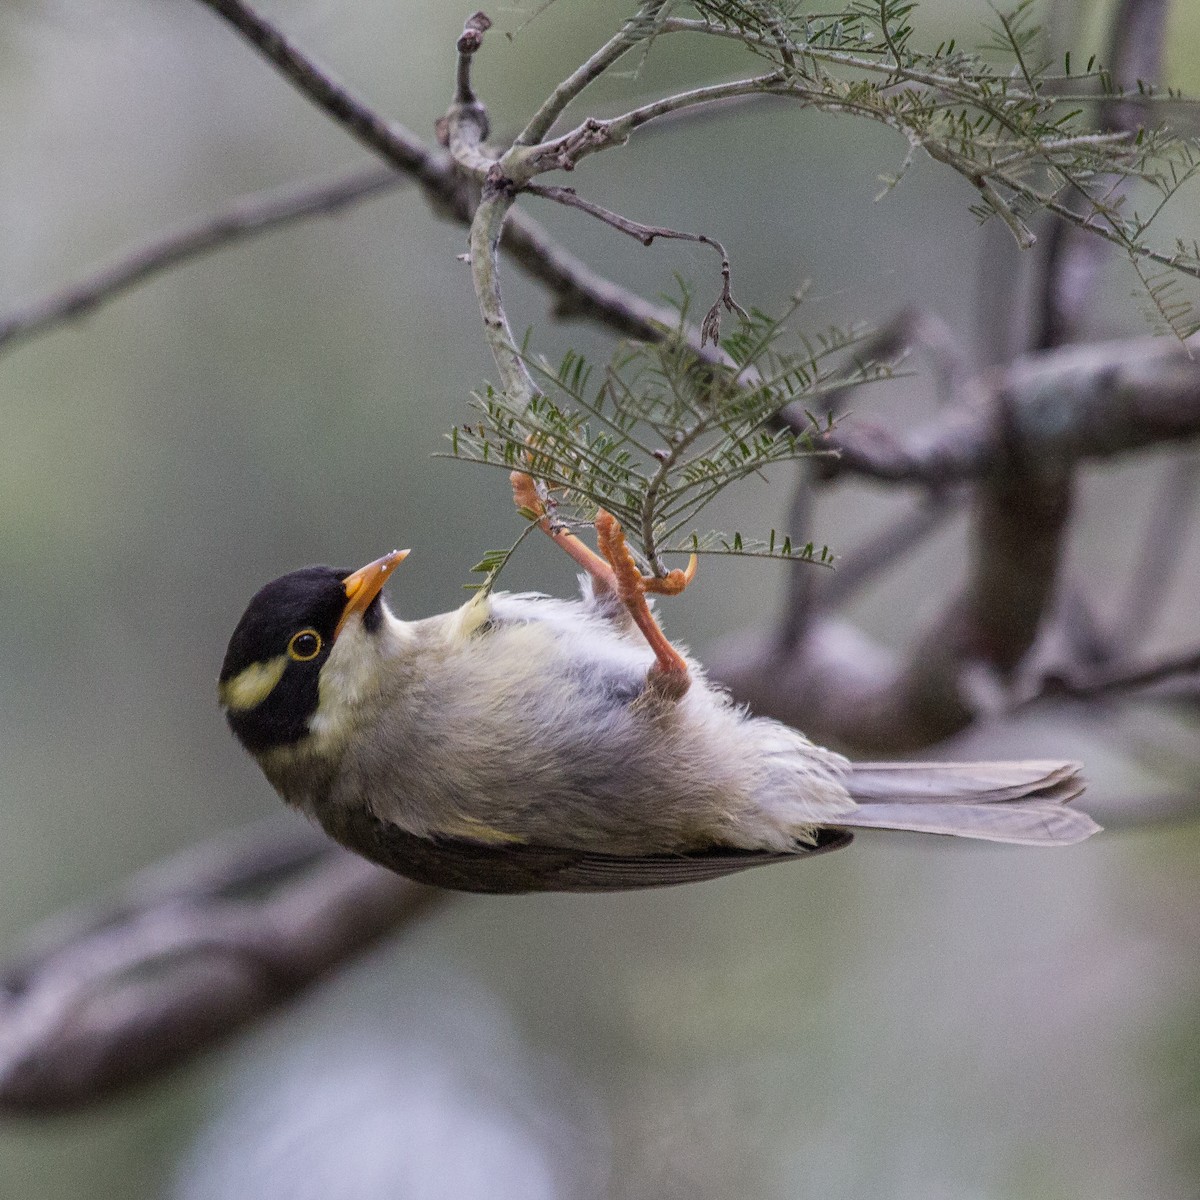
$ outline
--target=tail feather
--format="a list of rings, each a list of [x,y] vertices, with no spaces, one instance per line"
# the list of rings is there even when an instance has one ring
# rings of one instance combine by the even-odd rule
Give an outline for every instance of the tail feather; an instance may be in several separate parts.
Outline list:
[[[860,808],[836,818],[837,826],[896,829],[1023,844],[1071,844],[1083,840],[1101,828],[1086,813],[1062,807],[1085,790],[1078,763],[1048,761],[943,763],[855,763],[846,786]]]

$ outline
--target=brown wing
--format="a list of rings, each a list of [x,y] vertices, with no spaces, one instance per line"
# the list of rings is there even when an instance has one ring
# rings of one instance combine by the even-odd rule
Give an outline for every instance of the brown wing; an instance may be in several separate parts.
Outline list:
[[[799,845],[790,853],[721,848],[679,855],[617,856],[528,845],[491,846],[460,839],[427,839],[406,832],[365,812],[339,814],[337,825],[327,824],[327,831],[347,848],[404,876],[432,886],[477,893],[600,892],[632,890],[699,882],[769,864],[806,858],[848,845],[854,835],[843,829],[820,829],[816,846]]]

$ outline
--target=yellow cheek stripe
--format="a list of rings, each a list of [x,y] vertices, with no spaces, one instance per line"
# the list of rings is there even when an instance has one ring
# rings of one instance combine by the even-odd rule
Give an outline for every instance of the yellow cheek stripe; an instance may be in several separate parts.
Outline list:
[[[253,664],[219,686],[219,702],[227,709],[234,711],[250,710],[263,702],[279,682],[287,666],[287,656],[281,655],[266,662]]]

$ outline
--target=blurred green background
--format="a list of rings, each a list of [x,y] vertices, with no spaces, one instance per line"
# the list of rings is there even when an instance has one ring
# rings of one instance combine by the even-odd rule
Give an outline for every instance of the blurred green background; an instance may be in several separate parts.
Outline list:
[[[1103,836],[1066,853],[864,837],[850,852],[690,889],[614,898],[462,899],[272,1022],[130,1099],[78,1115],[0,1125],[0,1195],[39,1200],[85,1197],[750,1197],[1032,1200],[1195,1196],[1200,1187],[1199,831],[1178,825]],[[416,548],[390,588],[402,616],[424,615],[459,603],[471,563],[517,531],[502,476],[430,458],[490,371],[457,229],[438,221],[410,188],[340,216],[279,232],[174,272],[73,327],[0,359],[0,607],[0,942],[13,949],[32,922],[93,896],[166,852],[277,810],[278,801],[223,728],[213,686],[226,638],[251,591],[305,561],[354,566],[398,544]],[[0,10],[0,294],[5,309],[69,281],[120,248],[252,190],[334,172],[366,157],[191,0],[9,0]],[[812,278],[815,323],[830,316],[882,321],[907,304],[936,310],[973,352],[979,295],[1016,262],[1001,230],[976,228],[964,184],[923,162],[880,204],[877,177],[904,158],[898,139],[863,123],[762,106],[645,138],[576,172],[580,191],[635,218],[710,233],[731,250],[739,299],[770,308]],[[450,97],[453,42],[468,11],[441,2],[274,0],[263,7],[349,83],[417,132],[428,133]],[[561,0],[511,41],[494,35],[477,61],[477,84],[499,130],[515,130],[545,92],[614,26],[626,4]],[[1084,758],[1100,808],[1164,786],[1137,766],[1125,731],[1081,715],[1038,716],[948,746],[951,753]],[[1108,582],[1128,566],[1157,468],[1148,458],[1088,474],[1071,555],[1082,578]],[[667,607],[669,631],[701,651],[727,631],[770,619],[789,567],[705,561],[700,585]],[[681,272],[704,296],[718,284],[709,250],[675,243],[646,250],[572,212],[534,211],[607,273],[653,296]],[[941,608],[957,572],[963,530],[953,526],[854,608],[869,631],[896,644]],[[658,47],[640,75],[605,82],[592,104],[729,69],[729,49]],[[833,494],[806,535],[845,553],[899,498],[860,486]],[[886,425],[928,417],[931,388],[920,378],[866,393],[854,407]],[[750,530],[779,524],[788,498],[784,479],[734,496],[714,520]],[[925,0],[918,15],[930,37],[973,41],[989,10],[978,0]],[[1180,590],[1155,643],[1194,642],[1198,546],[1183,546]],[[1116,270],[1094,318],[1096,337],[1144,330],[1130,277]],[[508,571],[506,586],[569,591],[572,571],[544,547],[531,545]],[[1197,8],[1179,3],[1171,34],[1171,81],[1196,89]],[[1083,53],[1098,47],[1106,6],[1077,3],[1054,9],[1055,33]],[[543,321],[546,299],[509,271],[505,289],[516,326]],[[542,348],[606,351],[592,330],[538,325]],[[490,14],[511,32],[530,15],[507,7]]]

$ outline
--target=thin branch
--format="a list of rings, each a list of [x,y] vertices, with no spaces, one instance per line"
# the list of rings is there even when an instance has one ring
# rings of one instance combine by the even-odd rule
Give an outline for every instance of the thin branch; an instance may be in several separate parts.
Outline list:
[[[454,100],[448,112],[439,124],[439,136],[443,136],[454,160],[464,170],[481,180],[494,164],[495,156],[485,150],[484,144],[489,133],[489,121],[486,108],[475,95],[470,80],[470,71],[474,56],[481,46],[484,34],[491,26],[491,20],[481,11],[470,16],[457,42],[457,68]]]
[[[556,87],[538,109],[515,140],[515,145],[530,146],[541,142],[558,118],[571,102],[634,46],[646,38],[648,28],[652,27],[664,5],[666,0],[656,0],[641,6],[635,14],[627,20],[623,28]]]
[[[489,17],[482,11],[477,11],[466,21],[463,32],[459,37],[456,47],[458,53],[456,83],[455,103],[459,105],[471,105],[477,102],[470,80],[470,70],[473,57],[482,45],[484,33],[491,28],[492,23]]]
[[[272,229],[320,215],[332,215],[408,181],[405,176],[387,167],[360,168],[331,180],[271,190],[244,196],[222,211],[167,232],[123,254],[94,273],[0,318],[0,352],[86,315],[104,303],[189,260],[238,243]]]
[[[241,0],[198,0],[232,25],[257,51],[277,68],[289,81],[365,145],[389,162],[430,186],[444,188],[448,180],[444,172],[429,169],[437,166],[437,158],[419,138],[398,124],[388,121],[334,78],[332,74],[294,45],[284,33]]]
[[[1042,695],[1056,696],[1060,695],[1078,699],[1094,699],[1141,690],[1162,684],[1185,680],[1193,684],[1200,682],[1200,649],[1192,648],[1187,650],[1174,652],[1148,661],[1116,663],[1088,673],[1079,672],[1053,675],[1046,680]]]
[[[30,951],[4,972],[0,986],[0,1112],[31,1113],[78,1107],[153,1078],[256,1020],[394,930],[411,922],[449,894],[410,882],[343,851],[314,830],[283,829],[275,822],[195,849],[134,879],[114,901],[57,919],[52,928],[36,935]]]
[[[801,643],[807,632],[817,584],[811,571],[794,569],[786,577],[785,594],[776,626],[779,645],[784,652],[791,651]],[[799,536],[800,531],[810,528],[816,507],[811,464],[801,463],[797,465],[797,473],[789,506],[787,533],[791,536]]]
[[[719,255],[721,260],[722,288],[721,295],[708,311],[701,325],[701,349],[710,341],[716,344],[719,340],[721,308],[736,313],[748,321],[749,315],[733,297],[731,291],[731,269],[729,255],[722,244],[708,235],[685,232],[662,226],[653,226],[634,221],[579,196],[574,188],[531,184],[525,185],[522,190],[567,206],[576,208],[589,214],[648,247],[658,238],[692,241],[712,247]]]
[[[379,174],[380,188],[415,179],[438,211],[468,225],[475,205],[449,154],[430,147],[399,123],[386,121],[334,80],[327,71],[292,45],[279,30],[239,0],[200,0],[231,22],[303,94],[398,170]],[[555,298],[554,316],[564,319],[587,319],[625,336],[655,341],[677,329],[677,313],[647,301],[598,274],[556,242],[534,219],[513,211],[505,227],[502,245],[527,274],[539,281]],[[180,252],[176,243],[205,238],[205,231],[235,227],[247,217],[242,207],[270,203],[272,192],[243,199],[198,225],[167,233],[150,245],[124,252],[103,270],[0,318],[0,348],[56,329],[61,323],[111,300],[148,274],[174,265]],[[304,217],[304,194],[312,187],[314,211],[320,211],[322,187],[337,193],[339,180],[327,184],[303,185],[295,189],[296,219]],[[281,224],[289,219],[287,192],[278,194]],[[195,246],[195,255],[228,243],[217,234],[211,244]],[[267,213],[257,230],[248,223],[245,237],[272,227]],[[685,331],[690,344],[699,349],[699,330]],[[372,194],[363,172],[363,197]],[[156,261],[156,245],[165,257],[160,266]],[[351,190],[353,175],[342,181]]]
[[[471,224],[476,201],[473,190],[465,186],[451,155],[430,147],[400,123],[379,117],[366,102],[336,81],[330,72],[291,43],[283,33],[242,0],[198,0],[221,15],[300,92],[372,150],[420,183],[428,199],[443,213],[464,224]],[[621,335],[655,341],[677,334],[677,314],[652,304],[593,271],[553,239],[535,220],[513,209],[504,224],[501,245],[528,274],[548,288],[556,298],[554,314],[562,319],[587,318]],[[702,351],[699,331],[683,331],[692,347]],[[719,351],[700,354],[709,361],[726,361]],[[487,135],[484,127],[478,141]]]
[[[486,107],[476,98],[469,81],[469,66],[491,21],[482,13],[474,14],[458,41],[458,66],[455,99],[444,119],[448,143],[455,160],[467,170],[476,171],[485,163],[482,194],[471,221],[469,240],[472,275],[486,337],[506,393],[514,405],[525,406],[539,392],[509,325],[500,290],[498,251],[505,220],[514,200],[514,191],[500,164],[481,149],[488,127]]]
[[[518,185],[524,184],[537,175],[552,170],[573,170],[587,156],[612,147],[624,144],[637,129],[661,117],[737,97],[764,94],[779,94],[780,76],[773,73],[692,89],[662,98],[609,119],[588,118],[574,129],[554,140],[529,147],[514,147],[504,159],[506,174]]]
[[[802,643],[815,607],[836,608],[869,576],[889,566],[893,548],[897,556],[926,535],[924,516],[940,506],[947,492],[934,486],[916,517],[905,517],[849,559],[838,563],[831,579],[822,587],[811,572],[793,572],[789,575],[776,633],[783,652],[793,651]],[[969,395],[962,355],[946,323],[934,314],[906,309],[877,331],[861,349],[861,357],[868,361],[901,361],[909,350],[919,350],[931,364],[939,400],[945,405]],[[839,470],[839,451],[816,455],[799,470],[789,514],[789,532],[795,535],[809,526],[814,508],[814,486],[828,482]],[[859,385],[849,385],[828,392],[821,411],[832,419],[845,409]],[[800,413],[793,411],[789,414],[800,428]]]
[[[1070,225],[1054,217],[1036,299],[1032,345],[1033,349],[1050,349],[1076,339],[1090,308],[1101,271],[1110,258],[1109,243],[1087,236],[1078,225]],[[1156,79],[1160,73],[1167,0],[1120,0],[1111,17],[1108,47],[1105,58],[1113,79],[1124,88]],[[1098,127],[1115,135],[1135,135],[1146,119],[1147,101],[1134,96],[1105,98],[1100,106]]]
[[[906,560],[914,549],[961,511],[966,497],[962,490],[949,489],[929,492],[914,511],[906,512],[869,537],[865,542],[846,555],[832,576],[819,590],[818,597],[822,608],[834,609],[846,604],[865,586],[895,565]]]
[[[652,303],[597,273],[552,238],[539,223],[518,208],[509,211],[500,245],[528,275],[542,284],[554,298],[553,316],[565,320],[589,320],[617,335],[652,342],[680,335],[679,318],[676,310]],[[718,348],[701,348],[699,328],[682,330],[683,339],[706,361],[726,362]]]

